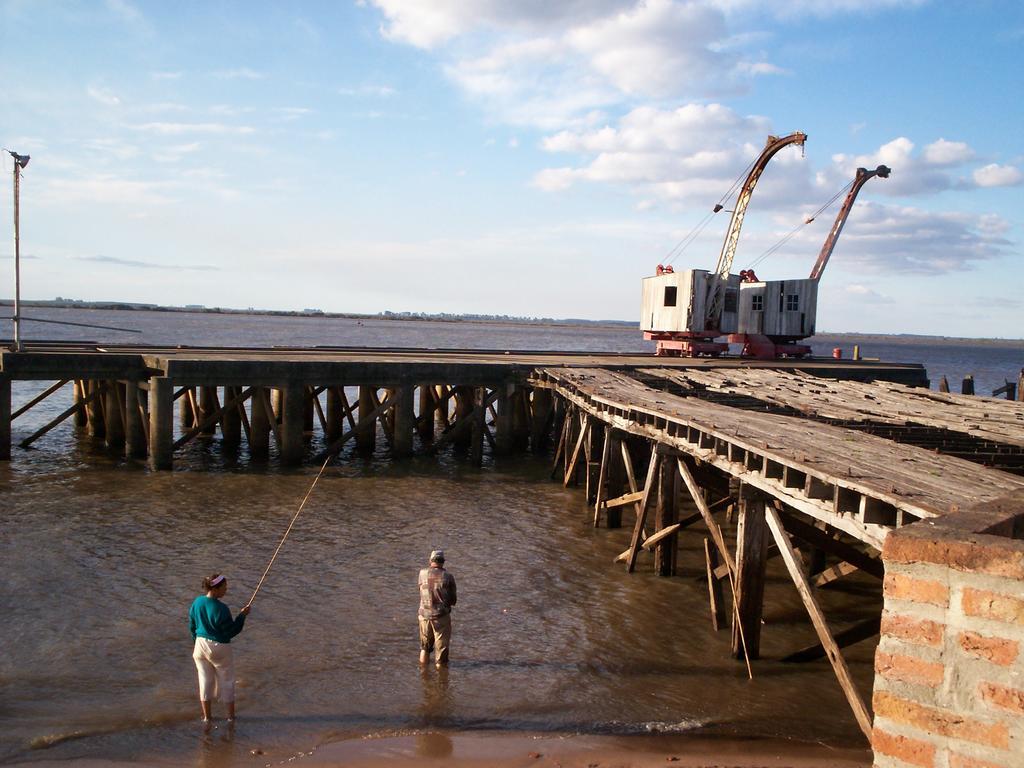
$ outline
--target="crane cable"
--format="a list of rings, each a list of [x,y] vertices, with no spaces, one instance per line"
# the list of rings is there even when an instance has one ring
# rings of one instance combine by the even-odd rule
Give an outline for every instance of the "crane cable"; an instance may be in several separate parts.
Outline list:
[[[816,220],[818,216],[835,203],[835,201],[848,192],[855,182],[855,179],[844,186],[812,214],[806,218],[778,241],[767,249],[759,256],[755,260],[749,264],[748,268],[753,269],[763,262],[768,257],[776,253],[797,234],[799,230]]]
[[[708,225],[715,214],[724,208],[725,201],[733,196],[758,159],[754,158],[743,171],[739,174],[729,188],[719,199],[713,209],[702,218],[666,255],[663,263],[668,266],[692,244]]]

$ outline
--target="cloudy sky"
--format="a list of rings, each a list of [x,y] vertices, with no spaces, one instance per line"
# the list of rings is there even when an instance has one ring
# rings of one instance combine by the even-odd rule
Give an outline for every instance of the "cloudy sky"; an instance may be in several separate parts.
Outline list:
[[[1017,0],[786,0],[374,0],[293,3],[0,0],[0,145],[33,156],[22,183],[22,297],[368,312],[387,310],[623,319],[639,317],[640,281],[686,241],[673,266],[713,269],[729,222],[727,211],[703,221],[772,134],[808,133],[805,152],[790,146],[774,158],[753,195],[733,271],[755,264],[762,279],[805,278],[836,214],[835,204],[806,226],[803,222],[852,180],[857,166],[889,165],[893,176],[866,184],[821,284],[818,330],[1019,337],[1024,333],[1024,5]],[[1,297],[13,295],[10,158],[5,155],[0,220]]]

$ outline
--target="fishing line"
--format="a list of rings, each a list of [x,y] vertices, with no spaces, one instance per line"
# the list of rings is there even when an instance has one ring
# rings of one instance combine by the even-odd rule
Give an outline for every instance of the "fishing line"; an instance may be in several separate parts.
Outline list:
[[[328,455],[328,456],[291,520],[275,551],[257,585],[247,605],[251,605],[262,586],[266,578],[294,525],[321,476],[334,455]]]

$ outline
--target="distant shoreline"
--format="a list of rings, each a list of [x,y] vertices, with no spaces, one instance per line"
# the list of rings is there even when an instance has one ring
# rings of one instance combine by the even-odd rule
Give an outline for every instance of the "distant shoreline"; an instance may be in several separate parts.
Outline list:
[[[277,317],[322,318],[364,320],[417,321],[532,326],[569,326],[634,330],[638,329],[639,321],[621,320],[591,320],[575,318],[560,319],[448,313],[381,312],[374,314],[304,310],[243,309],[199,306],[169,306],[137,303],[65,300],[57,301],[22,300],[22,306],[33,308],[144,312],[169,312],[193,314],[223,314]],[[932,343],[938,341],[955,345],[982,345],[992,347],[1008,347],[1021,346],[1024,354],[1024,339],[1002,338],[980,338],[926,335],[920,334],[891,334],[844,332],[823,332],[812,336],[812,340],[820,343],[839,342],[878,342],[896,344]],[[13,307],[13,300],[0,298],[0,307]]]

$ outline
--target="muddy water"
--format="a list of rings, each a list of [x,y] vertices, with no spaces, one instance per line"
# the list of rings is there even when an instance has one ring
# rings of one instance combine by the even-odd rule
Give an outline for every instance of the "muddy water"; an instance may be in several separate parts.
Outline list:
[[[226,765],[273,764],[332,739],[453,729],[618,734],[661,732],[793,737],[836,744],[862,744],[858,728],[826,663],[784,664],[777,659],[814,639],[795,592],[775,560],[770,571],[761,660],[749,682],[743,664],[729,658],[729,633],[710,631],[701,540],[696,532],[683,537],[678,578],[656,578],[648,554],[632,576],[610,562],[628,543],[628,530],[592,529],[582,492],[549,481],[547,458],[487,459],[480,470],[453,453],[392,464],[382,446],[372,458],[344,455],[324,475],[279,559],[235,648],[241,721],[232,732],[221,721],[209,735],[199,731],[186,611],[204,572],[224,569],[231,579],[226,602],[235,609],[246,601],[291,515],[314,478],[316,467],[288,471],[221,454],[217,443],[191,443],[171,473],[152,473],[78,437],[65,425],[0,467],[0,762],[98,758]],[[421,673],[417,665],[415,576],[431,547],[444,546],[460,589],[450,671]],[[879,610],[878,586],[857,582],[821,592],[826,611],[844,626]],[[283,321],[246,329],[245,322],[205,333],[245,343],[312,343]],[[863,693],[870,694],[872,642],[851,648],[847,657]],[[68,405],[65,392],[14,424],[16,440]],[[323,344],[374,344],[352,323],[312,334]],[[522,331],[519,347],[542,348],[551,330]],[[165,343],[167,315],[155,318],[147,342]],[[14,403],[25,401],[39,385],[16,384]],[[143,313],[118,315],[116,324],[139,323]],[[478,328],[477,346],[504,347],[495,342]],[[193,328],[192,343],[217,343]],[[598,348],[613,348],[618,331],[611,331]],[[433,346],[471,346],[462,338]]]

